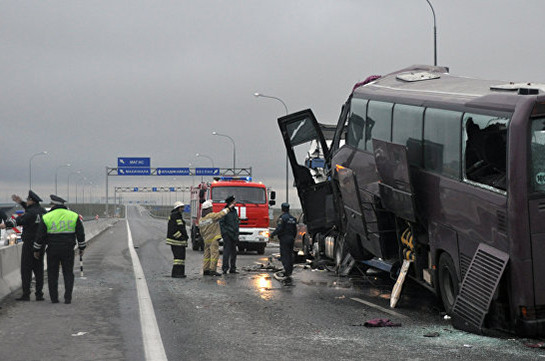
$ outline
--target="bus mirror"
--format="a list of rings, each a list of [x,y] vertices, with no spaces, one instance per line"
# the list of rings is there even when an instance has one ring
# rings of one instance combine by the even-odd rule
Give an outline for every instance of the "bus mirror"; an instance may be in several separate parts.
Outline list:
[[[276,196],[276,192],[275,191],[271,191],[270,194],[270,198],[271,200],[275,200]]]
[[[274,206],[276,204],[275,200],[270,200],[269,203],[270,206]]]

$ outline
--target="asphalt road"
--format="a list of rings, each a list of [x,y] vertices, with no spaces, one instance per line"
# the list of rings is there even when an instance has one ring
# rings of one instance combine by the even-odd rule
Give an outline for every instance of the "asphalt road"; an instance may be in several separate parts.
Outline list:
[[[282,286],[270,273],[257,270],[259,264],[267,264],[270,256],[279,252],[276,244],[269,244],[263,257],[252,253],[237,255],[240,274],[211,277],[202,277],[202,252],[187,250],[187,279],[170,279],[172,259],[170,248],[165,244],[166,221],[152,218],[141,207],[128,207],[128,222],[120,222],[94,240],[85,256],[85,273],[82,279],[77,271],[72,305],[50,303],[46,292],[46,302],[15,302],[11,296],[0,302],[0,360],[146,360],[144,344],[163,349],[168,360],[393,360],[536,360],[545,358],[545,350],[530,348],[524,344],[539,342],[509,336],[492,338],[470,334],[453,329],[448,320],[444,320],[440,305],[432,294],[414,284],[406,284],[396,310],[389,309],[389,295],[393,282],[382,276],[356,276],[340,278],[327,271],[313,270],[300,265],[294,270],[294,286]],[[143,297],[137,290],[135,276],[128,246],[127,223],[130,228],[135,250],[142,266],[160,336],[156,340],[146,327],[143,337],[139,304]],[[367,320],[384,317],[401,326],[370,328],[362,326]]]

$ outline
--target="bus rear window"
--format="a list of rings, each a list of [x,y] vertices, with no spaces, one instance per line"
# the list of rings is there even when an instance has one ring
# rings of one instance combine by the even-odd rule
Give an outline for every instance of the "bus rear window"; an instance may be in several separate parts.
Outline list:
[[[545,192],[545,117],[543,118],[539,118],[532,120],[531,131],[531,175],[530,175],[532,191]]]

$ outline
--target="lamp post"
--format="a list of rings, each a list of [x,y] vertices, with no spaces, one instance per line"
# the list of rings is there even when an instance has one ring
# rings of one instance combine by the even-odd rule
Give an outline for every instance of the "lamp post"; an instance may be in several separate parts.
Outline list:
[[[214,131],[212,134],[218,136],[222,136],[230,139],[233,145],[233,173],[235,173],[236,164],[236,146],[234,140],[230,136],[223,134],[218,133]],[[233,174],[235,175],[237,174]]]
[[[285,173],[286,181],[285,179],[286,195],[286,203],[289,203],[289,196],[288,165],[288,156],[286,151],[285,169]],[[277,97],[272,96],[263,94],[257,92],[253,95],[257,98],[261,97],[266,98],[273,99],[279,101],[284,106],[286,114],[287,116],[289,113],[288,108],[283,100]]]
[[[212,167],[215,168],[214,161],[211,157],[200,153],[196,153],[196,157],[202,157],[206,158],[210,160],[212,164]]]
[[[432,12],[434,24],[434,65],[437,66],[437,36],[436,21],[436,17],[434,9],[430,1],[431,0],[426,0],[430,7]]]
[[[29,189],[32,189],[32,161],[34,157],[41,155],[46,155],[49,153],[46,151],[41,151],[43,152],[36,153],[31,156],[29,160]]]
[[[75,203],[78,204],[78,184],[81,180],[82,182],[82,189],[84,186],[84,182],[88,179],[84,176],[83,176],[77,181],[76,182],[76,194]]]
[[[71,164],[67,163],[67,164],[59,166],[56,168],[55,177],[55,195],[58,195],[58,173],[59,169],[66,167],[71,167]]]
[[[70,196],[70,176],[75,174],[79,175],[81,172],[79,169],[78,171],[70,172],[68,176],[67,187],[67,201],[69,204]]]

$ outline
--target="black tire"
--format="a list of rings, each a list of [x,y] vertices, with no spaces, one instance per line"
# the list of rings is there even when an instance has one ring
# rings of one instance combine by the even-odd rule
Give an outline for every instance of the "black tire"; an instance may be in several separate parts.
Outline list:
[[[335,272],[338,276],[343,270],[342,269],[342,263],[348,252],[345,242],[343,237],[339,236],[337,239],[335,246]]]
[[[447,314],[451,314],[455,301],[459,291],[459,282],[454,263],[452,259],[448,253],[442,253],[439,259],[439,267],[438,274],[441,299]]]
[[[308,234],[304,233],[302,243],[303,251],[305,259],[311,259],[312,257],[312,244],[309,237],[308,238]]]
[[[265,245],[262,245],[258,247],[257,250],[257,254],[259,255],[263,255],[265,252]]]

